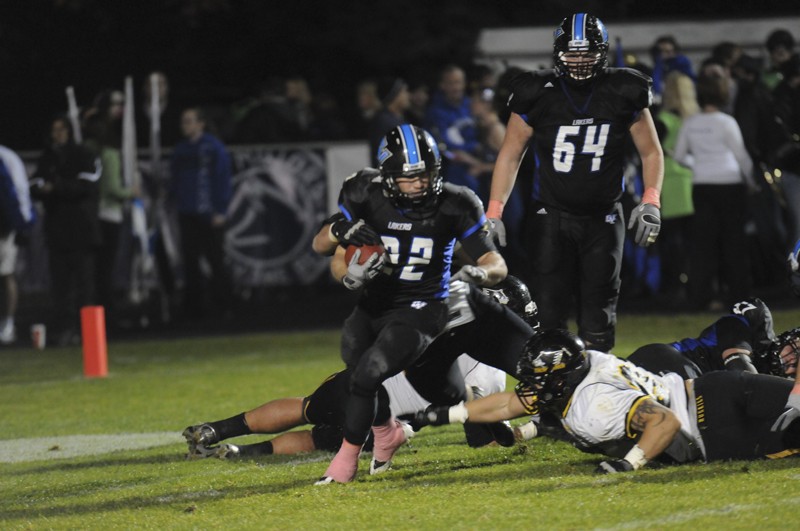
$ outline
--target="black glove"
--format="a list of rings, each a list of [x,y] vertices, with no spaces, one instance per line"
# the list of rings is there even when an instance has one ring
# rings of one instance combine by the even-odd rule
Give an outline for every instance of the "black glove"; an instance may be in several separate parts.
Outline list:
[[[331,225],[331,232],[343,246],[354,245],[358,246],[367,245],[377,245],[382,243],[381,239],[377,232],[363,220],[350,221],[342,219],[335,222]]]
[[[419,426],[439,426],[449,424],[449,406],[438,406],[430,405],[425,410],[416,412],[414,416],[414,423]]]
[[[633,471],[634,469],[632,464],[624,459],[613,459],[615,460],[602,461],[596,469],[594,473],[605,474],[610,474]]]
[[[634,241],[638,246],[646,247],[655,242],[660,232],[661,222],[660,210],[655,205],[648,203],[641,203],[632,211],[627,229],[634,229]]]

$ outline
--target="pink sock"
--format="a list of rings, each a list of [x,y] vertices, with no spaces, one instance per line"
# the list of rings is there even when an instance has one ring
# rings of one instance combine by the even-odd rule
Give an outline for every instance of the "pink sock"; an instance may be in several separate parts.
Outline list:
[[[385,424],[378,426],[372,426],[372,430],[374,435],[374,442],[373,455],[374,459],[381,462],[385,462],[391,460],[395,452],[406,440],[405,434],[399,424],[392,416]]]
[[[358,459],[362,446],[353,444],[343,439],[341,448],[334,457],[324,475],[331,478],[338,483],[346,483],[352,481],[355,477],[358,467]]]

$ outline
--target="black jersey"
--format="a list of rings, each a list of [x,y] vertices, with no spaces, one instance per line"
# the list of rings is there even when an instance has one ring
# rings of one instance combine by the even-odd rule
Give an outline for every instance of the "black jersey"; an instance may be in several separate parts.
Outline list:
[[[630,127],[641,111],[652,103],[651,79],[635,70],[624,68],[607,68],[586,86],[571,85],[552,70],[522,73],[511,81],[511,95],[508,101],[509,110],[520,115],[534,130],[534,147],[538,162],[538,173],[533,189],[534,199],[546,205],[577,214],[608,213],[621,196],[623,189],[623,163]]]
[[[445,183],[439,198],[438,207],[423,217],[412,211],[400,210],[383,194],[379,172],[369,169],[357,173],[345,181],[339,199],[339,209],[347,219],[362,219],[380,234],[386,253],[386,262],[383,272],[370,282],[363,291],[360,305],[366,309],[377,310],[405,307],[413,303],[446,299],[453,251],[456,241],[460,241],[468,255],[474,259],[496,249],[488,234],[483,208],[475,193],[464,187]]]
[[[719,319],[702,331],[698,338],[686,338],[670,344],[684,356],[694,362],[704,373],[717,370],[725,370],[722,354],[725,350],[733,348],[741,349],[753,352],[756,345],[756,333],[750,326],[747,320],[743,316],[735,315],[728,315]]]

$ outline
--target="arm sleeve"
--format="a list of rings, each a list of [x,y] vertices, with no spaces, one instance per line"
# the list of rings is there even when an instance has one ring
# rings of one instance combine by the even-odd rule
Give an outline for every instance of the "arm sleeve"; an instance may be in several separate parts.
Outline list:
[[[489,251],[497,251],[488,228],[488,222],[479,199],[471,190],[464,188],[459,193],[459,235],[458,240],[461,244],[463,249],[475,261]]]
[[[117,199],[129,199],[132,195],[132,190],[124,187],[122,181],[122,176],[121,157],[109,150],[105,150],[102,157],[103,175],[101,182],[101,188],[103,188],[104,193]]]
[[[733,153],[739,165],[741,174],[747,182],[752,183],[752,177],[753,165],[752,160],[746,150],[740,128],[732,118],[728,123],[728,125],[725,130],[725,139],[726,143]]]

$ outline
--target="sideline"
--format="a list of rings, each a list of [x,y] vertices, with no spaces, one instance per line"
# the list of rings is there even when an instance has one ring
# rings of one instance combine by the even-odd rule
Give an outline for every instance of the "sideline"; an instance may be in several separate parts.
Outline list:
[[[50,437],[0,440],[0,463],[12,463],[69,458],[81,456],[103,454],[121,450],[136,450],[176,444],[184,442],[179,432],[152,432],[103,435],[74,435]]]

